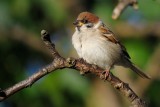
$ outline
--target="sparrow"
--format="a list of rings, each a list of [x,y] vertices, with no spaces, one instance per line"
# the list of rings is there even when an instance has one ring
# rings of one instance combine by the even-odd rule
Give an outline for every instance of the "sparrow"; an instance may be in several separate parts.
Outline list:
[[[79,14],[76,20],[73,24],[75,25],[75,31],[72,37],[72,43],[78,54],[80,58],[84,59],[87,63],[94,64],[104,69],[105,71],[105,77],[107,77],[111,69],[112,68],[116,65],[117,66],[122,66],[128,68],[129,68],[143,78],[145,78],[149,79],[151,78],[144,73],[132,63],[130,59],[131,59],[126,49],[120,42],[116,37],[115,39],[115,34],[107,27],[106,26],[99,17],[89,12],[83,12]]]

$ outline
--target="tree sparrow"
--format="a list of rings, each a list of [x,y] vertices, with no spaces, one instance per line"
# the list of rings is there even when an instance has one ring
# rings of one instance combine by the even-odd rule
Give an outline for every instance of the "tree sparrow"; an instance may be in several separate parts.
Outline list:
[[[73,24],[76,26],[75,31],[72,37],[72,43],[78,54],[80,58],[82,58],[88,63],[97,65],[102,68],[105,69],[105,77],[107,77],[110,70],[114,65],[118,65],[126,67],[131,69],[135,72],[141,77],[149,79],[150,77],[148,76],[139,69],[136,67],[134,65],[130,60],[130,57],[126,50],[126,48],[114,37],[114,33],[106,27],[104,23],[95,15],[91,13],[87,12],[83,12],[79,14],[77,19]]]

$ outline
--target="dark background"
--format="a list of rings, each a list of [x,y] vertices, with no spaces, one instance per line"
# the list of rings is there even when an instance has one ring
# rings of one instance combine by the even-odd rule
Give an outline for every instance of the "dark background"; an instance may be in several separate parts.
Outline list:
[[[126,47],[134,63],[142,69],[145,73],[149,74],[152,78],[151,80],[140,79],[137,75],[129,70],[122,67],[116,67],[111,71],[123,81],[129,84],[132,89],[142,98],[149,103],[149,107],[160,107],[160,66],[160,0],[138,0],[139,9],[137,11],[130,7],[125,10],[118,20],[114,20],[111,18],[112,12],[118,1],[116,0],[0,0],[0,88],[4,89],[26,78],[31,75],[39,69],[48,64],[53,60],[48,50],[44,45],[40,37],[40,31],[44,29],[48,30],[52,36],[52,41],[56,44],[56,48],[63,57],[78,57],[71,43],[71,38],[74,31],[74,27],[72,24],[75,20],[78,14],[83,11],[89,11],[94,13],[100,17],[104,22],[117,36]],[[32,86],[19,92],[0,103],[0,107],[127,107],[131,104],[124,96],[120,94],[108,83],[101,80],[93,75],[81,76],[77,71],[69,69],[62,69],[48,75],[42,78]]]

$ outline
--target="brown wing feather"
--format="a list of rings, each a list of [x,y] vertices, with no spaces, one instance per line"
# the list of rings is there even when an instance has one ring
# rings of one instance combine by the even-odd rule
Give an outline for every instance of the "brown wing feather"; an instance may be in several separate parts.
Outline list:
[[[100,25],[99,30],[101,30],[101,31],[106,38],[111,42],[117,44],[119,44],[121,47],[123,53],[126,57],[130,59],[130,57],[125,47],[114,37],[114,33],[112,31],[105,27],[105,25],[102,26],[101,27]]]

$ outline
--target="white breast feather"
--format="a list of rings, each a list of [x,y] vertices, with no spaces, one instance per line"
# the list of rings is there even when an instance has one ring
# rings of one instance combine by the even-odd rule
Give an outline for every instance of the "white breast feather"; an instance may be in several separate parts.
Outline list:
[[[111,66],[117,62],[120,57],[121,51],[119,47],[120,46],[109,41],[106,41],[106,38],[100,36],[100,34],[99,30],[88,30],[87,32],[81,31],[82,32],[76,31],[74,34],[72,38],[72,42],[79,56],[80,57],[87,61],[88,63],[95,64],[105,69],[110,69]]]

